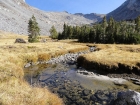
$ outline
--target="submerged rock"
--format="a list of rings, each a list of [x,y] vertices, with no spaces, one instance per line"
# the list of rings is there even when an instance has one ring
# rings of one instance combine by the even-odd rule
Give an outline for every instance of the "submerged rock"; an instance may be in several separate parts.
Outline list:
[[[91,90],[89,90],[85,89],[84,91],[83,89],[83,95],[86,96],[90,95],[91,94]]]

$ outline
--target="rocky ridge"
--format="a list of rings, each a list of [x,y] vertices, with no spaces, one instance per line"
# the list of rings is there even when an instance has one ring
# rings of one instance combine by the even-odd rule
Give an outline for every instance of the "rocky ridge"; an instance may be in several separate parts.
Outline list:
[[[138,16],[140,15],[140,0],[126,0],[122,5],[113,11],[108,14],[107,13],[107,18],[111,17],[111,16],[116,20],[118,21],[123,20],[129,20],[134,19]]]
[[[75,26],[77,25],[90,24],[95,22],[99,19],[95,17],[95,19],[91,17],[93,19],[84,18],[86,17],[82,16],[66,13],[68,12],[46,12],[33,7],[28,5],[25,1],[26,0],[1,0],[0,3],[0,29],[6,31],[12,32],[20,34],[24,34],[26,35],[28,34],[27,30],[28,26],[28,23],[29,17],[30,19],[33,14],[36,18],[38,23],[41,30],[41,34],[45,35],[49,35],[49,31],[52,25],[54,25],[57,30],[58,31],[62,31],[64,22],[69,25]]]
[[[96,19],[97,22],[102,20],[102,18],[106,15],[104,14],[98,14],[94,13],[86,14],[79,13],[75,13],[75,15],[84,17],[91,20],[95,21]]]

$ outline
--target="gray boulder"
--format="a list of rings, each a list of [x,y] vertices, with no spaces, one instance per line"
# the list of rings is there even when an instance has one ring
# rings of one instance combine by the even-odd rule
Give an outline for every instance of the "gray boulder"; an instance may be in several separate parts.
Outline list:
[[[117,96],[117,99],[113,101],[111,105],[140,105],[140,93],[139,93],[135,91],[129,90],[125,92],[119,92]]]
[[[15,41],[15,43],[26,43],[26,41],[25,40],[21,38],[17,38]]]

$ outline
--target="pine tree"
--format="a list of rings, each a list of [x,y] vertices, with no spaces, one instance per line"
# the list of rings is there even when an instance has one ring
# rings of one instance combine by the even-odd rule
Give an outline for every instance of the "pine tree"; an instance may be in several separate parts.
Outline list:
[[[60,31],[58,34],[58,40],[64,39],[63,38],[62,33]]]
[[[101,39],[102,29],[100,24],[97,24],[96,27],[96,34],[95,39],[96,43],[101,43]]]
[[[123,21],[122,23],[121,21],[121,28],[120,32],[121,36],[120,41],[122,43],[126,43],[127,38],[128,34],[127,32],[128,28],[127,26],[129,25],[125,22],[127,21]]]
[[[84,38],[85,33],[84,35],[85,27],[83,25],[81,28],[80,35],[78,37],[78,41],[80,42],[84,42],[85,41]]]
[[[54,26],[53,25],[49,31],[50,33],[50,37],[53,39],[57,39],[58,38],[58,34]]]
[[[95,42],[95,40],[96,30],[93,28],[90,29],[89,38],[89,42],[91,43]]]
[[[68,27],[64,22],[63,29],[62,35],[63,39],[66,39],[68,37],[67,34],[68,28],[66,27]]]
[[[102,24],[103,31],[102,35],[102,39],[105,44],[105,39],[106,33],[107,23],[106,16],[104,16]]]
[[[136,32],[139,33],[140,33],[140,16],[139,16],[135,19],[136,27]]]
[[[108,24],[107,30],[107,34],[106,39],[107,39],[107,43],[114,43],[115,40],[114,40],[115,26],[115,22],[113,18],[114,17],[110,17]]]
[[[115,26],[114,37],[115,43],[119,43],[120,30],[120,25],[121,27],[120,22],[116,22]]]
[[[67,38],[72,39],[73,35],[73,28],[70,26],[68,26],[67,29]]]
[[[77,39],[79,35],[79,27],[77,26],[75,27],[74,25],[73,29],[73,33],[72,38]]]
[[[28,33],[29,33],[28,37],[28,41],[31,42],[38,42],[40,33],[40,28],[38,27],[38,23],[36,21],[36,17],[35,19],[34,15],[29,19],[28,28]]]

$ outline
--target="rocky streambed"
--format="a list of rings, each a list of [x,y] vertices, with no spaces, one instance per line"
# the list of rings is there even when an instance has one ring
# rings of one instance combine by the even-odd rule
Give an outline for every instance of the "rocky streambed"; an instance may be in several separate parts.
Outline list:
[[[60,64],[59,63],[55,69],[54,67],[52,72],[52,68],[48,68],[40,74],[38,80],[40,85],[44,87],[45,86],[51,90],[54,93],[58,94],[63,100],[65,104],[66,105],[106,105],[111,103],[111,99],[112,99],[116,98],[117,92],[119,90],[112,90],[112,87],[110,86],[106,87],[105,85],[107,84],[103,84],[97,80],[93,81],[88,78],[83,77],[77,74],[77,72],[74,68],[72,65],[72,67],[68,67],[68,65]],[[69,68],[71,68],[70,70],[66,70]],[[108,85],[110,84],[112,83],[108,83]],[[109,89],[110,87],[110,91]]]
[[[38,77],[37,80],[39,84],[43,87],[47,87],[48,88],[54,93],[59,95],[63,100],[65,104],[66,105],[115,105],[114,103],[116,102],[118,95],[125,91],[127,91],[130,89],[134,90],[138,90],[139,89],[139,85],[136,85],[131,82],[124,79],[118,78],[110,78],[106,76],[101,75],[91,72],[89,72],[83,69],[84,68],[77,69],[75,65],[70,65],[58,63],[55,68],[49,67],[44,70]],[[119,104],[116,104],[116,105],[120,105]],[[121,105],[123,105],[124,104],[120,104]]]
[[[140,91],[140,86],[137,84],[132,83],[135,81],[139,82],[139,79],[134,77],[132,79],[131,76],[128,78],[119,78],[121,77],[116,75],[112,75],[104,76],[106,75],[101,75],[95,72],[90,72],[86,70],[83,68],[78,68],[77,70],[76,61],[77,57],[82,54],[88,53],[90,51],[83,51],[85,52],[80,52],[75,54],[71,54],[71,53],[60,56],[58,58],[54,58],[46,62],[39,62],[42,63],[48,64],[52,65],[46,68],[40,73],[36,76],[33,76],[32,73],[28,79],[30,81],[32,81],[31,84],[38,84],[42,86],[42,87],[46,87],[50,89],[50,91],[59,95],[63,100],[65,104],[66,105],[140,105],[138,100],[140,97],[139,93],[135,92],[135,91]],[[33,68],[36,68],[35,65],[31,65],[31,63],[27,64],[31,66],[28,67],[33,70],[30,71],[34,72]],[[132,90],[136,90],[134,91],[130,91]],[[128,97],[125,96],[127,95]],[[132,101],[130,100],[133,99]]]

